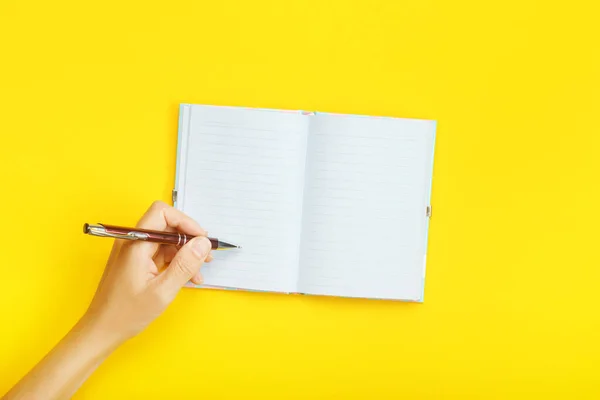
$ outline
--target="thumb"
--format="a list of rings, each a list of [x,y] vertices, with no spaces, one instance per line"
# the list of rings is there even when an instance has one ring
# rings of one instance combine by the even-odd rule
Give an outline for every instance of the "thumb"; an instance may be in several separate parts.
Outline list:
[[[197,274],[201,266],[210,252],[211,248],[211,242],[205,236],[198,236],[190,241],[179,250],[167,268],[162,274],[160,283],[176,290],[180,289],[183,286],[193,277]]]

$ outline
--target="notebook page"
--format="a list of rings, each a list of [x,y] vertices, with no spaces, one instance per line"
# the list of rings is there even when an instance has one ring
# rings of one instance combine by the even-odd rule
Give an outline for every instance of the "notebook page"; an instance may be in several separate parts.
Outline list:
[[[308,117],[298,112],[194,105],[183,105],[181,109],[180,155],[177,181],[178,194],[177,207],[198,221],[212,236],[240,245],[242,249],[213,252],[215,260],[203,266],[202,272],[206,286],[228,287],[255,290],[288,292],[295,291],[299,253],[299,239]]]
[[[428,204],[432,164],[435,122],[431,121],[325,114],[317,114],[312,120],[309,134],[299,277],[299,291],[304,293],[340,296],[412,300],[422,300],[427,227],[426,209]]]

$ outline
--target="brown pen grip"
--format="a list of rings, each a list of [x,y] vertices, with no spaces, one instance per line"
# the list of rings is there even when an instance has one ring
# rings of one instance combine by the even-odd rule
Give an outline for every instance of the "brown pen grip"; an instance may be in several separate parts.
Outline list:
[[[182,246],[186,244],[192,239],[196,236],[192,236],[181,233],[181,244],[178,246]],[[208,238],[211,243],[211,249],[217,249],[219,245],[219,243],[218,239],[212,238],[208,237],[210,238]]]
[[[132,232],[137,232],[146,234],[148,238],[140,240],[151,242],[179,246],[183,246],[195,237],[195,236],[177,232],[167,232],[135,228],[129,228],[111,225],[101,224],[107,232],[120,235],[126,235]],[[212,249],[218,249],[218,239],[209,238]]]

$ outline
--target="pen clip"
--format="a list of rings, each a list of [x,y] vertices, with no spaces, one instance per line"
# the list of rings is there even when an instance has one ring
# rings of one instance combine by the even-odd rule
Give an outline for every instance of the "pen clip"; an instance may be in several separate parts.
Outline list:
[[[109,237],[117,239],[136,240],[146,240],[150,237],[148,234],[140,232],[132,231],[125,234],[110,232],[103,226],[99,224],[95,225],[85,224],[84,227],[84,233],[89,234],[94,236],[105,237]]]

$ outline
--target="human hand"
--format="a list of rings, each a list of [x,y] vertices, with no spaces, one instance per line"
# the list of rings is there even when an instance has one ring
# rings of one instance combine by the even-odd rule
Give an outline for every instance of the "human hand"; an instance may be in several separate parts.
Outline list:
[[[138,241],[124,241],[116,240],[103,275],[93,300],[82,321],[100,331],[102,336],[109,340],[111,346],[116,346],[142,331],[151,322],[162,313],[173,300],[183,285],[190,281],[196,284],[202,283],[200,268],[205,261],[209,263],[212,259],[210,242],[206,237],[207,233],[194,221],[186,215],[162,202],[155,202],[137,224],[137,228],[154,230],[175,231],[197,236],[179,250],[174,246]]]
[[[9,399],[61,399],[70,398],[85,380],[116,347],[141,331],[162,312],[175,297],[182,286],[190,280],[197,284],[203,282],[199,271],[202,264],[212,260],[210,241],[206,238],[207,233],[194,221],[179,211],[161,202],[155,202],[141,219],[137,226],[143,229],[177,231],[197,236],[180,249],[148,242],[116,241],[94,298],[86,314],[56,346],[2,398]]]

